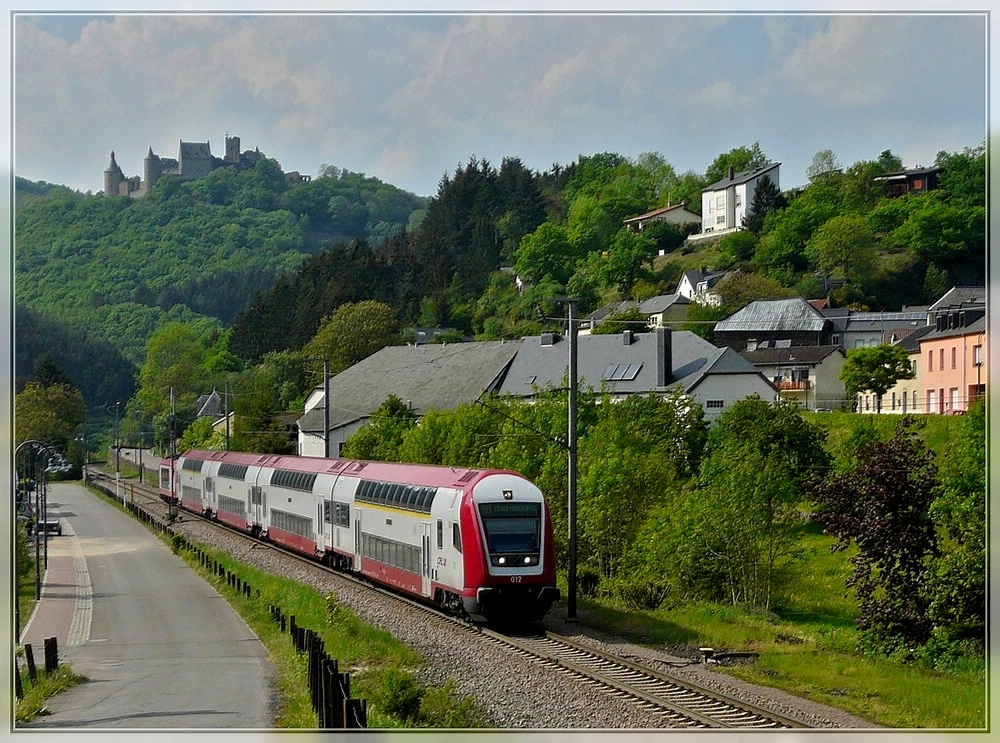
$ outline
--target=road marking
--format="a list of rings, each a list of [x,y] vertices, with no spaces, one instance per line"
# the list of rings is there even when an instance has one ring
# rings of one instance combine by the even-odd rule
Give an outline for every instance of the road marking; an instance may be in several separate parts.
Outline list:
[[[83,645],[89,638],[93,611],[93,599],[92,586],[85,557],[79,541],[70,525],[68,529],[71,539],[76,577],[76,596],[73,614],[67,638],[67,646]]]

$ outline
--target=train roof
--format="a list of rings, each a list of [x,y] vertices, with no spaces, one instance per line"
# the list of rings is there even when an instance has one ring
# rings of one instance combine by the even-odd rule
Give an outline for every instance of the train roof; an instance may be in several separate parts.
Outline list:
[[[487,475],[499,473],[522,476],[518,473],[507,470],[493,470],[470,468],[456,468],[440,465],[400,463],[355,460],[225,451],[190,450],[179,456],[186,458],[251,466],[260,466],[285,470],[324,474],[353,476],[368,479],[437,487],[463,487]]]

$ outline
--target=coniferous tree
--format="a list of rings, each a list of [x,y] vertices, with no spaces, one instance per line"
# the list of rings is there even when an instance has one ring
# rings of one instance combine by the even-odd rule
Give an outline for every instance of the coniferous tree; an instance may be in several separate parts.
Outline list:
[[[782,209],[787,206],[787,201],[778,188],[767,174],[760,178],[757,184],[750,207],[744,218],[742,227],[756,234],[760,234],[763,228],[765,219],[770,212]]]

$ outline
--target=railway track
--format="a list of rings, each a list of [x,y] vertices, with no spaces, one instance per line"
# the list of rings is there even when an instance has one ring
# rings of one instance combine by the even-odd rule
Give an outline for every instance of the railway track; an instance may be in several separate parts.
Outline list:
[[[354,576],[336,571],[272,544],[269,548],[298,561],[328,572],[340,579],[363,585],[395,601],[401,601],[435,622],[450,625],[454,631],[467,632],[505,647],[531,661],[550,667],[662,717],[670,727],[681,729],[775,729],[810,728],[807,723],[701,686],[687,678],[682,679],[608,652],[604,652],[551,632],[510,634],[472,624]],[[169,508],[160,500],[157,488],[151,485],[116,479],[98,471],[90,470],[90,481],[110,494],[147,511],[157,519],[167,520]],[[257,543],[248,535],[197,515],[184,512],[185,518],[200,519],[249,541]]]

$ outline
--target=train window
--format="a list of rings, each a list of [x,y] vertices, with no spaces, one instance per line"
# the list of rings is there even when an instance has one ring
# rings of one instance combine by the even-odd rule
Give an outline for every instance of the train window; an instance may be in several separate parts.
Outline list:
[[[443,549],[443,524],[442,520],[437,520],[436,528],[437,538],[437,549]]]
[[[391,503],[395,506],[399,506],[402,500],[404,489],[403,485],[397,483],[392,485],[391,490]]]
[[[462,551],[461,536],[460,532],[460,528],[458,522],[452,522],[452,530],[453,546],[460,554]]]
[[[332,505],[330,501],[324,501],[323,506],[323,519],[324,523],[328,524],[332,523],[331,513]]]
[[[430,513],[431,505],[435,492],[434,488],[424,488],[421,499],[419,504],[420,510]]]

